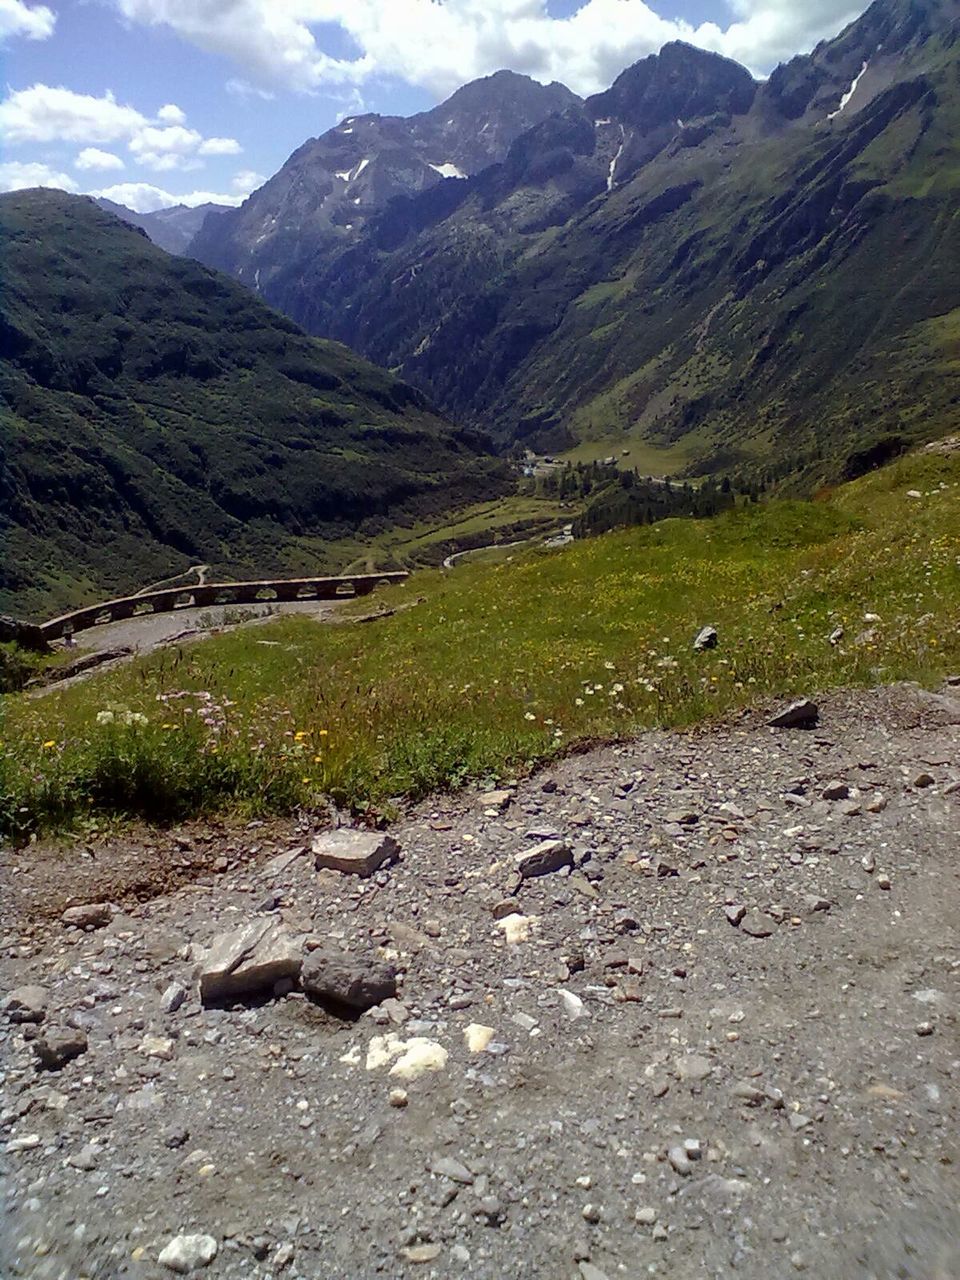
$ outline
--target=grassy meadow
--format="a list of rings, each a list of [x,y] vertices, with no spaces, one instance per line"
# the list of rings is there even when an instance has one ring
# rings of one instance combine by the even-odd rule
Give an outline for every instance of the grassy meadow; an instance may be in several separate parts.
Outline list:
[[[647,727],[689,725],[765,698],[903,678],[931,682],[960,667],[960,455],[924,454],[909,457],[814,501],[750,505],[708,521],[676,520],[589,540],[558,550],[532,549],[495,564],[465,564],[451,573],[424,572],[383,594],[385,603],[414,605],[374,624],[332,627],[294,616],[157,654],[41,698],[10,695],[0,700],[0,832],[14,838],[135,818],[159,822],[215,813],[275,813],[316,806],[327,796],[360,812],[441,789],[516,775],[582,741],[623,737]],[[719,628],[719,649],[695,655],[692,640],[705,623]],[[845,630],[838,645],[828,639],[838,626]]]

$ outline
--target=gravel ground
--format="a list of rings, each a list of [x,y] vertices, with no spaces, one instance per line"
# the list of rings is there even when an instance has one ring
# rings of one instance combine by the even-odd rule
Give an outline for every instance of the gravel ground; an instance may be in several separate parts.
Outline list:
[[[5,1186],[2,1276],[162,1280],[194,1266],[197,1276],[297,1280],[405,1277],[573,1280],[706,1277],[955,1280],[960,1276],[958,949],[960,850],[960,689],[933,695],[902,687],[825,698],[815,730],[770,730],[759,716],[695,734],[650,736],[568,760],[506,792],[437,799],[394,826],[401,859],[366,879],[315,869],[309,823],[156,833],[72,850],[42,846],[3,854],[2,991],[39,984],[7,1004],[3,1023]],[[260,920],[322,955],[333,947],[360,977],[396,966],[400,993],[357,1017],[314,1001],[288,980],[256,997],[204,1008],[195,977],[214,935]],[[562,869],[518,882],[516,857],[548,839]],[[83,928],[61,921],[63,906],[93,900],[113,900]],[[129,875],[132,862],[168,868],[155,882]]]

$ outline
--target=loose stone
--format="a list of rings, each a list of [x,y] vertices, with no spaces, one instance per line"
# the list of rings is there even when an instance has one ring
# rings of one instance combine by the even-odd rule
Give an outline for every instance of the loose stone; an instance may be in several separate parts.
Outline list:
[[[44,1020],[48,999],[48,993],[44,987],[34,984],[30,984],[18,988],[9,993],[3,1003],[3,1009],[10,1022],[22,1024],[38,1024]]]
[[[313,842],[316,869],[330,869],[363,877],[371,876],[382,867],[396,862],[400,852],[400,845],[392,836],[380,833],[344,828],[319,835]]]
[[[218,1249],[217,1241],[209,1235],[195,1234],[174,1237],[161,1252],[158,1258],[160,1264],[179,1274],[188,1274],[209,1265],[217,1255]]]
[[[364,960],[340,953],[316,950],[307,954],[302,965],[300,979],[302,987],[308,994],[317,998],[331,1000],[355,1009],[366,1010],[397,994],[396,970],[392,966],[372,960]]]
[[[112,909],[109,903],[92,903],[68,908],[63,912],[61,918],[64,924],[81,929],[99,928],[109,924],[112,917]]]
[[[33,1042],[33,1050],[37,1065],[37,1070],[50,1071],[60,1070],[69,1062],[86,1052],[88,1045],[87,1037],[84,1032],[76,1030],[58,1030],[52,1029]]]
[[[162,1011],[169,1014],[177,1011],[184,1003],[187,993],[186,989],[180,982],[173,982],[164,991],[160,1002]]]
[[[516,870],[522,879],[534,878],[559,871],[562,867],[573,867],[573,857],[571,847],[561,840],[545,840],[528,850],[515,856]]]
[[[302,954],[302,942],[272,920],[254,920],[240,929],[217,935],[201,961],[199,981],[201,1001],[209,1002],[269,989],[280,979],[299,976]]]
[[[819,708],[816,703],[808,699],[801,699],[792,703],[768,721],[769,726],[777,728],[807,728],[816,725],[819,719]]]

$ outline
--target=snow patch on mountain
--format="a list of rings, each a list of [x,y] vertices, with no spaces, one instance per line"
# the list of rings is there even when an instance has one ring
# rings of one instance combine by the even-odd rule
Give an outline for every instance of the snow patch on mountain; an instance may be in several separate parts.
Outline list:
[[[439,165],[430,163],[430,167],[444,178],[455,178],[462,179],[468,176],[451,162],[446,162]]]
[[[869,61],[865,61],[859,73],[853,80],[849,89],[843,96],[838,107],[835,111],[828,114],[827,119],[832,120],[841,114],[851,101],[861,81],[869,66]]]

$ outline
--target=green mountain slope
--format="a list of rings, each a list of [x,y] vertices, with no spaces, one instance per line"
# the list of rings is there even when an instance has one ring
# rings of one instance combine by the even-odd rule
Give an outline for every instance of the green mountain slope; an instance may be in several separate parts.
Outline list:
[[[85,199],[46,190],[0,196],[0,241],[3,245],[0,326],[0,609],[34,613],[143,585],[202,561],[230,573],[322,572],[333,540],[355,531],[439,512],[502,490],[506,474],[473,430],[457,430],[433,412],[420,393],[335,344],[311,339],[244,289],[192,261],[171,258],[137,231]]]
[[[301,247],[266,295],[311,331],[335,336],[422,387],[449,413],[549,450],[592,439],[671,446],[699,470],[764,471],[803,478],[806,484],[851,473],[920,440],[955,430],[960,422],[960,3],[956,0],[880,0],[836,39],[780,68],[761,86],[733,63],[680,44],[625,71],[610,91],[542,122],[515,142],[505,162],[462,182],[447,182],[415,198],[395,200],[338,256]]]

